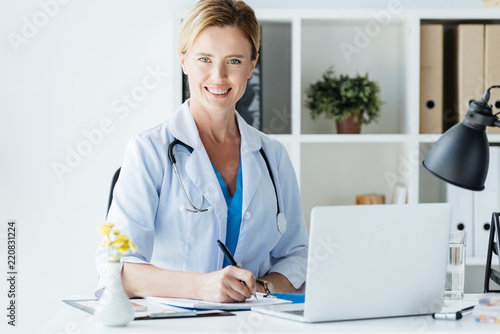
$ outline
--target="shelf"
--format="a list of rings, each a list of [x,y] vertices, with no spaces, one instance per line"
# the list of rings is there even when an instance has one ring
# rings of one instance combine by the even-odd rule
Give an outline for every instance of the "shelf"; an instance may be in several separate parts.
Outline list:
[[[316,143],[320,144],[322,143],[326,144],[330,143],[334,144],[343,143],[349,144],[350,143],[364,143],[368,144],[379,143],[412,143],[414,140],[414,136],[402,134],[339,134],[307,134],[302,135],[280,134],[271,134],[270,137],[281,142],[292,143],[292,142],[301,143]]]
[[[397,134],[330,134],[331,135],[325,134],[305,134],[300,136],[300,142],[305,143],[404,143],[411,142],[413,137],[409,135]]]
[[[421,143],[434,143],[443,135],[441,134],[420,134],[418,137],[418,141]],[[489,143],[492,144],[500,144],[500,134],[488,134],[487,137]]]
[[[268,21],[290,21],[297,18],[301,19],[316,20],[357,21],[376,20],[378,15],[383,11],[387,12],[388,8],[379,9],[373,8],[358,8],[354,9],[338,8],[325,8],[317,9],[298,8],[294,9],[256,9],[256,14],[259,20]],[[430,9],[406,8],[399,6],[389,19],[394,22],[416,18],[424,20],[440,20],[457,21],[481,19],[488,20],[498,20],[500,17],[500,9],[466,8],[434,8]]]

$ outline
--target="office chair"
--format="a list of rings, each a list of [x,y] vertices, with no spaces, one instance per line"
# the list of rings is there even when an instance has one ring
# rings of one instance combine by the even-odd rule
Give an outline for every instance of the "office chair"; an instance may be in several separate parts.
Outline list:
[[[112,180],[111,186],[108,203],[107,212],[106,217],[109,212],[110,207],[112,202],[113,196],[113,191],[116,183],[119,177],[120,173],[121,167],[117,169],[117,170],[114,174]]]

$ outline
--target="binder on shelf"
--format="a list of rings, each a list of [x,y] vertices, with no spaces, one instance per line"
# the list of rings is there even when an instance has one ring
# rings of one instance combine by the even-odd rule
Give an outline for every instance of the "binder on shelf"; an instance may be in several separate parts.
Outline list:
[[[500,8],[500,1],[498,0],[482,0],[483,6],[483,8]]]
[[[451,231],[458,230],[465,230],[467,239],[466,242],[466,256],[469,257],[474,256],[474,242],[473,227],[474,213],[473,215],[474,192],[448,184],[447,185],[447,202],[452,205],[452,216]]]
[[[484,69],[485,90],[492,85],[500,85],[500,79],[500,24],[487,24],[485,26]],[[491,91],[490,102],[493,108],[493,114],[500,112],[500,89],[494,89]],[[487,134],[500,134],[500,127],[487,127]]]
[[[490,157],[488,173],[485,183],[485,190],[478,192],[474,192],[474,257],[487,257],[488,241],[491,225],[490,227],[492,213],[500,211],[500,178],[499,174],[500,160],[500,147],[496,146],[490,146]]]
[[[484,24],[459,24],[456,29],[456,75],[457,73],[456,82],[457,98],[455,102],[458,115],[458,123],[464,120],[470,101],[475,100],[479,100],[484,92]]]
[[[420,45],[420,133],[424,134],[443,133],[443,24],[430,24],[421,26]]]

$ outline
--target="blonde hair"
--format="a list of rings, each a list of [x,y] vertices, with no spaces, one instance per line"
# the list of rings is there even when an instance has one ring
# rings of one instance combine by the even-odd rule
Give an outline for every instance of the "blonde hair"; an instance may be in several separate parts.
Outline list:
[[[191,10],[183,21],[181,26],[179,40],[179,50],[183,55],[190,49],[200,32],[208,27],[214,26],[218,27],[231,26],[237,27],[247,38],[252,46],[251,55],[251,60],[255,60],[260,46],[260,25],[252,8],[243,1],[237,0],[200,0]]]

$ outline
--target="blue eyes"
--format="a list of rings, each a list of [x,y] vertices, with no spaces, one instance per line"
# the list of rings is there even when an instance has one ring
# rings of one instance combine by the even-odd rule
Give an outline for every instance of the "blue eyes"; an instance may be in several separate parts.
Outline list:
[[[232,65],[239,64],[242,62],[238,59],[232,59],[227,62],[230,64],[234,64]],[[210,59],[206,57],[201,57],[203,58],[199,58],[199,61],[206,63],[209,63],[210,61]]]

